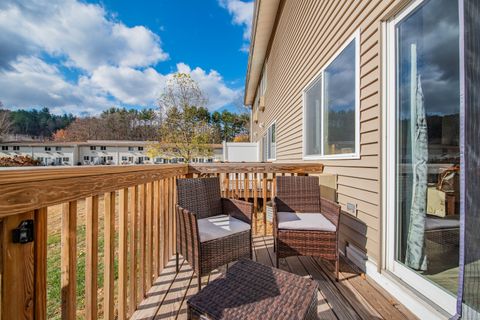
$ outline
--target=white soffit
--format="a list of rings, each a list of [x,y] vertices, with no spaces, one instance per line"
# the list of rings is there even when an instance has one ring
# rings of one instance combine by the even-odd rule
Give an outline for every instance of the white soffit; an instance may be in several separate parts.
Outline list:
[[[252,105],[256,89],[258,85],[266,54],[275,22],[280,0],[257,0],[255,7],[252,36],[246,81],[244,103],[246,105]]]

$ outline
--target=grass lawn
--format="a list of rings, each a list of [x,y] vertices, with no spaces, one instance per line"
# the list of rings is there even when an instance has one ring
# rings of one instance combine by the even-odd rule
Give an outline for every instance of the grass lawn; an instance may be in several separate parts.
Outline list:
[[[47,315],[48,319],[61,319],[61,206],[54,206],[49,208],[48,216],[49,220],[48,240],[47,244],[48,248],[47,265]],[[78,201],[77,228],[77,312],[77,318],[84,319],[85,295],[86,232],[85,221],[85,201]],[[99,214],[98,267],[98,294],[99,318],[103,313],[102,305],[103,301],[104,244],[103,229],[103,198],[99,199]],[[114,266],[115,274],[115,282],[118,277],[118,233],[116,229],[115,238],[116,243],[115,262]]]

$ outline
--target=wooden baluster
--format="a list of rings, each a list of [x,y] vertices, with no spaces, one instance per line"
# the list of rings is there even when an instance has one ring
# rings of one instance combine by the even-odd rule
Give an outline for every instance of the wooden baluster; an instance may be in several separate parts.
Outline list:
[[[226,198],[230,198],[230,186],[229,173],[225,173],[225,196]]]
[[[118,225],[119,231],[119,256],[118,279],[118,319],[127,319],[127,253],[128,215],[128,189],[124,188],[119,191],[119,221]]]
[[[130,257],[129,264],[129,317],[133,314],[136,309],[137,305],[137,259],[138,237],[138,186],[133,186],[135,187],[130,188],[130,198],[129,209],[130,213],[129,252]]]
[[[244,173],[244,197],[246,201],[248,201],[250,197],[250,184],[249,173]]]
[[[262,194],[263,202],[262,206],[263,226],[263,234],[265,237],[266,233],[266,214],[267,196],[268,196],[267,189],[267,181],[268,183],[267,177],[268,177],[267,173],[263,173],[262,186]]]
[[[140,298],[139,296],[140,301],[144,299],[146,291],[145,284],[145,269],[146,239],[145,226],[146,222],[145,218],[146,210],[146,188],[144,184],[139,186],[139,235],[140,255],[139,260],[140,258],[139,269],[139,290]]]
[[[153,243],[152,247],[153,257],[153,262],[152,266],[153,272],[153,277],[154,281],[158,278],[159,262],[159,216],[159,181],[154,181],[153,184]]]
[[[162,271],[165,266],[164,253],[164,217],[164,206],[165,208],[164,201],[164,180],[160,180],[159,182],[158,180],[159,190],[159,214],[158,218],[159,232],[159,241],[157,245],[158,245],[159,251],[159,267],[158,272],[160,275]]]
[[[34,219],[34,211],[13,215],[0,220],[1,230],[2,251],[1,262],[2,266],[1,281],[2,288],[1,289],[1,319],[34,319],[35,310],[34,309],[34,286],[35,288],[34,275],[35,270],[34,261],[34,243],[32,242],[23,244],[13,243],[12,238],[12,230],[18,227],[23,220],[27,220]],[[42,263],[46,263],[45,259]]]
[[[170,259],[175,252],[174,248],[175,240],[174,235],[175,237],[174,230],[175,221],[174,216],[174,181],[173,177],[168,179],[169,183],[169,257]]]
[[[239,177],[238,173],[235,173],[235,191],[234,198],[238,198],[237,199],[240,197],[239,192]]]
[[[169,252],[169,213],[168,215],[169,209],[169,189],[168,180],[166,177],[163,181],[164,190],[163,199],[163,234],[163,247],[164,261],[164,265],[166,265],[170,259]]]
[[[63,204],[62,216],[61,253],[61,269],[62,275],[61,279],[62,297],[62,319],[76,319],[76,267],[77,261],[76,238],[77,216],[77,201],[72,201],[67,203]]]
[[[152,247],[152,242],[153,212],[153,187],[152,183],[147,183],[146,188],[146,222],[145,226],[146,230],[146,257],[145,274],[146,272],[145,281],[145,290],[148,291],[152,284],[152,261],[153,256]]]
[[[96,196],[86,198],[85,206],[86,214],[86,250],[85,289],[85,315],[87,320],[92,320],[97,319],[97,308],[98,310],[97,302],[98,280],[98,211],[99,197]]]
[[[35,280],[34,282],[35,288],[34,299],[34,304],[35,312],[34,310],[35,319],[46,319],[47,317],[47,273],[47,238],[48,234],[47,225],[47,208],[42,208],[34,211],[34,222],[35,220],[34,231],[34,276]]]
[[[257,232],[257,228],[258,216],[257,218],[258,212],[258,175],[259,174],[255,173],[253,175],[253,193],[254,211],[253,216],[254,222],[253,220],[254,230],[254,234],[258,233]]]
[[[115,192],[108,192],[104,194],[104,246],[104,319],[114,319],[114,270],[115,236]]]
[[[172,254],[176,254],[176,237],[177,227],[176,210],[177,196],[176,181],[176,177],[172,178],[173,194],[172,210],[173,228],[173,232],[172,237],[173,241],[172,248]]]

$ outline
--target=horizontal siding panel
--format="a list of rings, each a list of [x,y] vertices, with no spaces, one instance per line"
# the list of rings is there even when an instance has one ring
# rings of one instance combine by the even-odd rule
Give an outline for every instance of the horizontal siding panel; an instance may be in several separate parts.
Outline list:
[[[325,173],[329,173],[342,175],[361,178],[370,179],[379,179],[379,170],[376,168],[364,168],[358,169],[360,168],[351,167],[325,166],[324,171]]]
[[[349,195],[348,196],[354,199],[362,199],[367,202],[373,204],[378,204],[378,197],[377,193],[356,188],[339,184],[337,188],[339,194]]]
[[[360,48],[361,59],[360,78],[360,159],[328,160],[314,160],[325,164],[325,173],[333,173],[338,175],[338,202],[345,208],[347,202],[357,203],[358,211],[355,218],[348,221],[341,238],[342,243],[350,242],[367,251],[370,257],[378,258],[379,248],[378,241],[380,208],[380,182],[380,149],[381,110],[380,106],[381,46],[380,19],[395,1],[376,0],[366,1],[335,1],[298,0],[284,2],[268,55],[267,75],[268,83],[266,94],[266,111],[259,114],[259,122],[264,124],[263,129],[257,124],[252,126],[252,131],[257,133],[255,139],[260,139],[274,120],[277,125],[277,162],[302,161],[303,121],[302,89],[311,81],[352,34],[357,30],[361,29]],[[363,231],[362,224],[367,226]]]
[[[379,132],[377,131],[373,132],[361,133],[360,138],[361,144],[365,144],[375,142],[379,142]]]
[[[359,159],[351,160],[344,159],[346,160],[315,160],[321,162],[326,166],[331,167],[346,167],[369,168],[377,168],[378,166],[378,156],[374,155],[375,156],[363,156]]]
[[[338,194],[338,202],[341,204],[346,206],[347,203],[356,203],[357,205],[357,209],[369,214],[370,215],[375,216],[373,217],[378,216],[379,212],[379,206],[376,204],[369,203],[362,200],[363,199],[358,199],[352,198],[347,195],[342,194]]]
[[[365,108],[361,111],[360,116],[361,120],[364,121],[375,118],[378,118],[380,115],[380,109],[378,104],[376,104],[368,108]]]
[[[354,177],[350,177],[340,176],[338,178],[338,183],[339,185],[348,186],[358,189],[362,189],[368,191],[378,193],[380,190],[379,181],[375,180],[362,179]]]
[[[377,118],[372,118],[374,119],[362,120],[361,119],[360,130],[363,134],[364,133],[376,130],[379,130],[380,124],[379,119]]]
[[[380,148],[378,143],[374,143],[370,144],[367,144],[361,145],[361,154],[362,156],[366,156],[379,155],[380,151]]]

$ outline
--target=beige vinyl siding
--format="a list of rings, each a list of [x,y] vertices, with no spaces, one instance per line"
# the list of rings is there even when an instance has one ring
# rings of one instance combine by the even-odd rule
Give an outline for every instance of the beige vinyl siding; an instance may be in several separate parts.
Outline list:
[[[321,160],[325,165],[325,172],[338,175],[337,197],[344,210],[348,202],[357,204],[358,211],[355,217],[345,212],[341,219],[342,223],[340,242],[342,251],[348,241],[366,252],[372,260],[378,261],[380,252],[380,131],[381,45],[380,21],[399,1],[374,0],[370,1],[346,0],[348,1],[288,0],[282,2],[276,29],[272,37],[268,60],[267,76],[268,84],[265,96],[266,105],[265,112],[259,112],[258,123],[253,125],[252,131],[257,133],[256,140],[260,140],[271,123],[276,120],[277,140],[277,162],[303,161],[302,147],[303,113],[302,96],[303,90],[354,32],[360,30],[360,159],[330,160]]]

